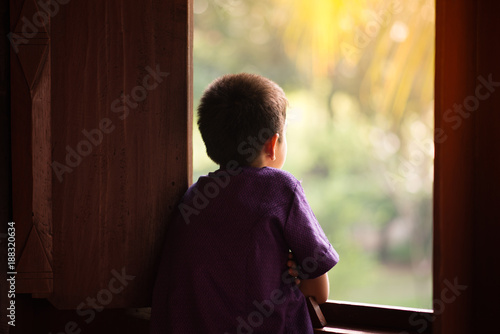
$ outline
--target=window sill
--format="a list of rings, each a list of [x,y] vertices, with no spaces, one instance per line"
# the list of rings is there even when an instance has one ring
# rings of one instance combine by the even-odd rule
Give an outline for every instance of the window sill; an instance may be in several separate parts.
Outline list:
[[[377,330],[370,330],[357,328],[357,329],[353,328],[333,326],[332,327],[328,326],[325,327],[320,329],[314,329],[314,333],[317,334],[325,333],[344,334],[401,334],[401,331],[397,331]],[[418,332],[416,331],[412,333],[413,332],[406,332],[405,330],[404,334],[413,334],[413,333],[417,334]]]
[[[322,328],[315,328],[315,333],[361,334],[422,334],[428,334],[432,333],[432,324],[433,314],[432,310],[411,308],[395,307],[380,305],[342,302],[338,301],[329,300],[320,306],[321,311],[326,319],[327,325]]]

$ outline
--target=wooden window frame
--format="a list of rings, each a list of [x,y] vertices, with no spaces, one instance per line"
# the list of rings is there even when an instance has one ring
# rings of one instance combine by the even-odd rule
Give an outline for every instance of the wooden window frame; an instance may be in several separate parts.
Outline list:
[[[436,334],[450,332],[447,330],[454,327],[456,333],[462,323],[467,323],[466,317],[454,324],[443,322],[443,318],[451,319],[453,315],[462,314],[471,298],[465,297],[459,302],[454,302],[452,307],[448,305],[449,315],[444,318],[442,313],[431,310],[375,305],[330,300],[319,306],[327,322],[325,327],[315,329],[315,333],[431,333]],[[453,66],[448,62],[450,55],[449,48],[456,49],[456,43],[462,50],[473,46],[476,41],[472,35],[477,27],[476,17],[468,14],[477,12],[477,5],[471,0],[460,0],[454,1],[436,0],[436,70],[435,74],[436,82],[435,90],[436,94],[435,111],[436,127],[442,123],[443,114],[453,100],[468,95],[462,90],[458,89],[453,98],[443,92],[444,87],[447,83],[444,78],[453,71]],[[449,197],[447,203],[460,196],[453,193],[455,189],[444,189],[440,186],[447,181],[446,169],[450,167],[451,159],[445,154],[450,150],[449,145],[442,145],[436,148],[434,197],[433,198],[434,210],[433,288],[434,299],[433,306],[437,305],[442,298],[440,291],[444,289],[447,278],[453,279],[450,273],[457,272],[451,269],[443,273],[441,266],[445,260],[449,260],[455,256],[452,251],[458,247],[442,246],[442,234],[444,230],[453,228],[443,216],[443,212],[447,212],[452,209],[443,202],[443,196]],[[470,58],[468,54],[457,57],[462,65],[471,66]],[[465,272],[470,266],[462,266],[459,272]],[[459,137],[462,133],[454,132],[452,136]],[[483,9],[483,14],[489,13],[485,5]],[[465,42],[459,42],[461,37],[466,37]],[[465,326],[460,333],[468,331]],[[460,224],[466,224],[466,220],[462,220]],[[193,31],[192,22],[189,30]],[[466,174],[471,170],[465,170],[464,174]],[[457,31],[463,34],[457,36]],[[456,259],[451,261],[456,264]],[[455,216],[462,214],[458,212]],[[452,14],[462,14],[458,16]],[[468,33],[468,28],[472,28]]]

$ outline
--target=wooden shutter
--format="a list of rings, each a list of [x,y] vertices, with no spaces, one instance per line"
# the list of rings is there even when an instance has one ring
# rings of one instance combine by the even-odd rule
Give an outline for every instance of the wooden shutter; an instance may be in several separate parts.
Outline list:
[[[164,1],[74,0],[41,1],[27,0],[11,0],[11,25],[12,157],[13,215],[17,230],[17,292],[48,298],[58,309],[74,309],[88,298],[101,298],[101,305],[108,308],[149,306],[154,274],[170,213],[190,182],[191,158],[191,53],[190,2],[179,0]]]

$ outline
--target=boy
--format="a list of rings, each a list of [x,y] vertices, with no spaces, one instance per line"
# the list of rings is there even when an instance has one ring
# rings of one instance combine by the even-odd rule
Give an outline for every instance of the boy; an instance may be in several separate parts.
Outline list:
[[[205,91],[198,109],[198,123],[209,157],[221,166],[219,170],[202,177],[189,188],[178,207],[177,215],[170,224],[165,248],[154,291],[151,324],[151,333],[231,333],[274,333],[313,333],[305,296],[312,296],[321,304],[328,298],[328,278],[326,273],[338,262],[338,255],[330,244],[306,201],[300,182],[290,174],[281,170],[286,158],[287,148],[285,133],[287,100],[283,91],[277,84],[261,76],[244,73],[217,78]]]

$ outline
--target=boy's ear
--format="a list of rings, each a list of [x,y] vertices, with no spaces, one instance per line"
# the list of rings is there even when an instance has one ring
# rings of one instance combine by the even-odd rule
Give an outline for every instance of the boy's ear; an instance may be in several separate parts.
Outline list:
[[[276,160],[276,151],[278,148],[278,143],[279,135],[280,134],[276,133],[269,139],[268,139],[264,146],[265,153],[272,161]]]

